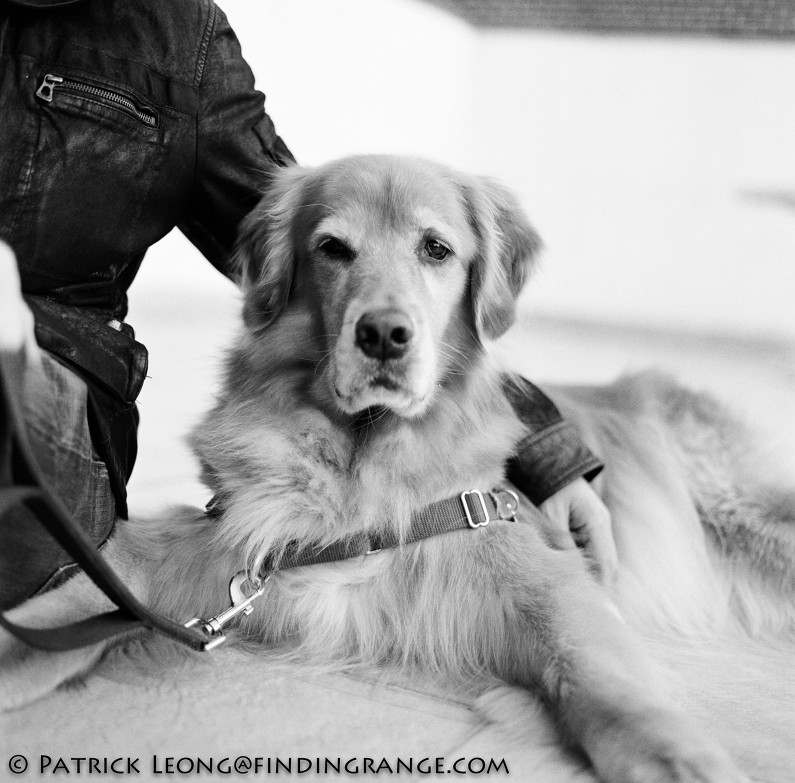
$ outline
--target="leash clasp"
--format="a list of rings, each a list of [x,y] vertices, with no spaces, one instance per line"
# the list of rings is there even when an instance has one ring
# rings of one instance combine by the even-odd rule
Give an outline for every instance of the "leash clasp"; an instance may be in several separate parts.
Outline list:
[[[253,601],[263,593],[270,574],[263,580],[256,577],[252,578],[246,571],[240,571],[233,576],[229,584],[229,590],[231,605],[221,613],[207,620],[200,617],[195,617],[185,623],[183,627],[190,628],[198,627],[210,638],[204,644],[203,650],[209,651],[223,644],[227,638],[223,631],[223,627],[239,614],[249,615],[253,610]],[[247,582],[253,590],[248,596],[244,591],[243,587]]]

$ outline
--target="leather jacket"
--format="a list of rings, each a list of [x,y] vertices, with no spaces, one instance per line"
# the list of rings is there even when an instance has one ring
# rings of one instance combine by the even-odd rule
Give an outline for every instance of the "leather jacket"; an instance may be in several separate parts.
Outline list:
[[[137,418],[134,402],[146,373],[147,352],[123,322],[127,314],[127,291],[147,249],[177,225],[215,267],[228,275],[228,261],[239,222],[257,201],[273,169],[295,161],[275,130],[227,19],[211,0],[0,0],[0,237],[10,244],[18,258],[23,290],[36,316],[38,341],[86,379],[91,393],[93,445],[108,465],[119,513],[126,517],[126,484],[135,458]],[[533,435],[511,468],[512,479],[537,503],[578,475],[593,475],[601,466],[540,390],[524,382],[524,398],[516,403],[532,424]]]

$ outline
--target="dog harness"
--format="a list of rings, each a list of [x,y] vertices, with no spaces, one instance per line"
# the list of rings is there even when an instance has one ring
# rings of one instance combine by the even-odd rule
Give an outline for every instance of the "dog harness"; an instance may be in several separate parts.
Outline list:
[[[518,495],[510,489],[498,488],[491,491],[467,490],[455,496],[429,505],[414,515],[404,536],[400,537],[394,530],[373,532],[363,531],[322,547],[290,542],[279,554],[267,555],[253,576],[242,570],[232,577],[229,587],[231,605],[218,615],[208,620],[198,617],[193,618],[185,624],[186,628],[201,630],[208,636],[204,649],[210,650],[227,640],[222,628],[239,614],[249,615],[253,609],[252,603],[264,592],[265,584],[274,573],[294,568],[346,560],[375,554],[383,550],[418,542],[444,533],[483,527],[496,520],[515,522],[519,503]],[[207,506],[207,514],[219,516],[224,513],[221,501],[216,495]]]

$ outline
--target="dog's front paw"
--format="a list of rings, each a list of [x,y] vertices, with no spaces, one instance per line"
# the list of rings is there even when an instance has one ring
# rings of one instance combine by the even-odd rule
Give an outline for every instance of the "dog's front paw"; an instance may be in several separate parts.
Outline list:
[[[99,659],[107,645],[103,643],[67,651],[55,652],[36,649],[20,641],[3,628],[0,632],[0,708],[7,710],[23,706],[48,694],[64,683],[87,672]],[[27,628],[50,628],[82,620],[114,608],[113,603],[92,586],[88,577],[80,573],[56,589],[33,598],[6,612],[5,616],[8,621]]]
[[[725,751],[683,716],[666,713],[621,718],[590,737],[588,752],[601,778],[609,783],[749,783],[749,778],[743,774]]]
[[[96,661],[102,653],[102,645],[65,652],[48,652],[32,648],[18,640],[4,630],[0,630],[0,711],[7,711],[24,706],[50,693],[64,683],[87,671]]]

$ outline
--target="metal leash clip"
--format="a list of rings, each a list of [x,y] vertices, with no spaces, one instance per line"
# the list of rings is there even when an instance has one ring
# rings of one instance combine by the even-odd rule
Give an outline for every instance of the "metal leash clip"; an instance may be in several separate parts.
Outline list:
[[[270,575],[263,580],[256,577],[251,578],[246,571],[240,571],[234,575],[230,581],[229,588],[231,606],[216,616],[206,620],[196,616],[183,625],[187,628],[199,627],[210,638],[204,645],[204,650],[209,651],[219,646],[225,642],[227,637],[223,632],[223,627],[236,616],[240,614],[249,615],[253,610],[252,602],[262,594]],[[246,582],[254,589],[250,595],[246,595],[243,591],[243,587]]]
[[[513,522],[518,521],[516,516],[519,506],[519,498],[516,492],[509,489],[502,488],[491,491],[488,493],[497,507],[497,511],[499,519]]]

